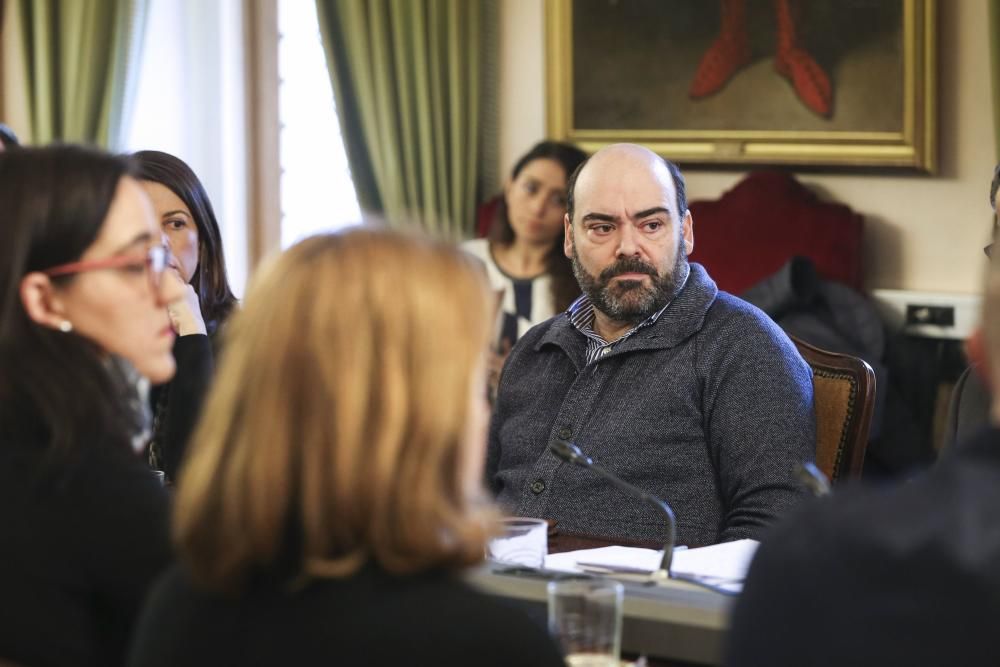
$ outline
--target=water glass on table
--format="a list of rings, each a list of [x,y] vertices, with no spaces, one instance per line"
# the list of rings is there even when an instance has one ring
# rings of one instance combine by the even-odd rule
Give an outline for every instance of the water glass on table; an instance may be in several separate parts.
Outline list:
[[[620,582],[604,579],[551,581],[548,585],[548,619],[550,632],[562,649],[569,667],[617,667],[620,663],[620,654],[623,612],[623,586]]]
[[[531,518],[505,518],[501,522],[502,533],[488,543],[488,555],[492,560],[507,564],[536,568],[543,568],[549,542],[547,541],[548,525],[544,520]]]

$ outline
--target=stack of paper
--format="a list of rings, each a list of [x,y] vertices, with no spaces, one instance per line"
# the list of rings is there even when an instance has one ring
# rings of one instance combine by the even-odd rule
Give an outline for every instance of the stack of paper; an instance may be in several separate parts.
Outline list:
[[[728,593],[738,593],[742,588],[742,584],[759,543],[754,540],[747,539],[694,549],[675,548],[671,570],[673,578],[691,581]],[[614,546],[548,555],[545,562],[546,569],[571,572],[585,572],[603,574],[621,574],[644,575],[651,574],[659,568],[663,552],[650,549]]]

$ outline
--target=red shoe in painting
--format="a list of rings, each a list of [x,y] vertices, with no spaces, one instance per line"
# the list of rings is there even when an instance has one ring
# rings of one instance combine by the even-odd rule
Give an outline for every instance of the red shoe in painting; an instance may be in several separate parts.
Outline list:
[[[690,97],[695,99],[709,95],[720,90],[737,71],[750,61],[750,52],[745,39],[741,42],[726,39],[720,35],[704,54],[690,86],[689,93]]]
[[[830,115],[832,104],[832,87],[828,76],[809,54],[801,49],[794,47],[776,55],[775,68],[777,72],[790,80],[800,100],[810,109],[819,115],[825,117]]]
[[[746,21],[745,0],[721,0],[721,24],[719,34],[703,56],[694,76],[689,91],[689,96],[694,99],[712,94],[721,89],[732,76],[750,61],[750,52]]]
[[[830,115],[832,104],[832,87],[829,77],[806,50],[799,44],[798,33],[796,25],[797,4],[793,5],[789,0],[773,0],[777,32],[777,42],[775,62],[776,71],[790,80],[799,98],[808,108],[821,116],[826,117]]]

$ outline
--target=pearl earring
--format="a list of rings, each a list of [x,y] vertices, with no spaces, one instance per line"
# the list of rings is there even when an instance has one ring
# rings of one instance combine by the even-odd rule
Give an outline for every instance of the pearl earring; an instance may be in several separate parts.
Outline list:
[[[62,320],[58,327],[60,331],[64,333],[68,333],[72,331],[73,327],[72,323],[68,320]]]

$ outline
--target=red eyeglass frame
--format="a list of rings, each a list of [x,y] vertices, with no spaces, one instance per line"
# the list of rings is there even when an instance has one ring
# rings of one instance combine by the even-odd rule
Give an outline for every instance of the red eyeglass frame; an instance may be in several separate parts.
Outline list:
[[[127,255],[115,256],[103,259],[72,262],[53,267],[40,272],[50,277],[62,276],[98,270],[123,268],[141,261],[145,264],[150,284],[154,291],[158,291],[161,283],[161,277],[168,264],[169,252],[166,248],[160,245],[152,245],[141,257],[137,255]]]

